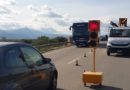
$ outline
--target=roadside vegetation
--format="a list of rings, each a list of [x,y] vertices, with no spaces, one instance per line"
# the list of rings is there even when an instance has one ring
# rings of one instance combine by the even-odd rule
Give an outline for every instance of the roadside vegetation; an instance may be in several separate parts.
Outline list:
[[[19,41],[27,43],[32,45],[42,52],[46,52],[52,50],[64,47],[67,45],[67,40],[68,42],[67,38],[63,37],[60,37],[50,38],[46,36],[41,36],[36,39],[22,39]]]

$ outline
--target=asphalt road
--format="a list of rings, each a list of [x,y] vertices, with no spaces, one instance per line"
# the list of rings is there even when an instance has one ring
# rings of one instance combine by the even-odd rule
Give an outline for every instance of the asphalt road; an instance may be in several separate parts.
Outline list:
[[[92,71],[92,53],[90,48],[78,48],[74,46],[65,48],[57,50],[56,50],[42,54],[46,57],[48,57],[52,58],[52,59],[55,64],[57,68],[59,73],[58,82],[58,90],[130,90],[130,55],[112,54],[114,55],[108,56],[107,56],[106,52],[106,48],[102,46],[96,50],[96,71],[100,71],[103,72],[103,86],[101,87],[91,84],[87,84],[87,87],[84,86],[82,80],[82,74],[84,71],[84,70],[88,71]],[[79,66],[75,66],[76,59],[77,61],[78,59]],[[87,57],[85,59],[84,56],[85,52]]]

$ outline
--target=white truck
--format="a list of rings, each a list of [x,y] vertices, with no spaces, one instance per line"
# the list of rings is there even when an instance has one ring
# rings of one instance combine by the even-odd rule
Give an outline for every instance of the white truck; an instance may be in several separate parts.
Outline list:
[[[109,28],[109,32],[107,44],[107,54],[109,57],[111,53],[116,53],[121,52],[125,53],[129,51],[130,53],[130,27],[111,27],[113,28]]]

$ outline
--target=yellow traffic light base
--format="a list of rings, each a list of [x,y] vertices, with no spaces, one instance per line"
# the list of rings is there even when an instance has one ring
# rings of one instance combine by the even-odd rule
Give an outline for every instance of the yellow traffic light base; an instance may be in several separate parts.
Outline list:
[[[103,72],[96,72],[95,67],[95,52],[96,48],[94,48],[93,51],[93,71],[85,71],[82,75],[82,79],[85,86],[86,86],[86,83],[90,83],[97,84],[101,86],[102,84],[103,76]]]
[[[99,84],[101,86],[102,85],[103,73],[101,72],[94,72],[86,71],[85,73],[84,71],[82,78],[83,76],[83,82],[86,87],[86,83],[90,83]]]

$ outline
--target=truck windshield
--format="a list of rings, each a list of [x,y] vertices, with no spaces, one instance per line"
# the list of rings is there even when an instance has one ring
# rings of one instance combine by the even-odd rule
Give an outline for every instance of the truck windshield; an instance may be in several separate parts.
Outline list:
[[[110,37],[130,37],[130,29],[111,29],[110,33]]]
[[[87,30],[74,30],[73,33],[73,35],[77,36],[82,35],[88,35],[88,34]]]
[[[75,36],[84,35],[88,35],[88,24],[86,23],[82,23],[80,24],[74,24],[73,29],[73,35]]]

